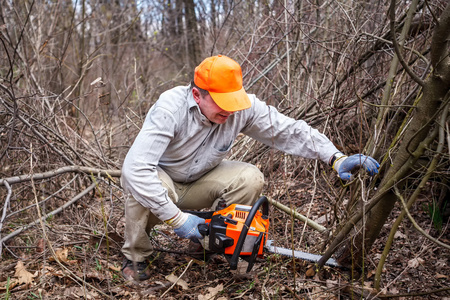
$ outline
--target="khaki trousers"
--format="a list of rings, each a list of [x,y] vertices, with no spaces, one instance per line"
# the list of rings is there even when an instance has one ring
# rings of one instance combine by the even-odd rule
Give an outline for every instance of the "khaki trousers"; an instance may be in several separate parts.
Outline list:
[[[264,180],[263,174],[258,168],[253,165],[246,163],[234,161],[224,161],[215,168],[196,181],[188,184],[174,182],[162,169],[158,168],[158,174],[163,185],[168,191],[168,195],[177,206],[181,209],[186,209],[197,210],[205,208],[215,208],[217,204],[221,199],[225,200],[228,204],[239,203],[237,204],[251,205],[256,201],[261,194],[263,188]],[[130,195],[126,200],[125,207],[125,242],[122,248],[122,253],[130,260],[137,262],[144,261],[152,252],[152,246],[149,237],[152,228],[157,224],[162,222],[148,209],[144,207]]]

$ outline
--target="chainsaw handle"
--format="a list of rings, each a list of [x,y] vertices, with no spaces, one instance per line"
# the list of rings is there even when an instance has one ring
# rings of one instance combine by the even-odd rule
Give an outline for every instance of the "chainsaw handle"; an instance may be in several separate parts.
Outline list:
[[[262,212],[263,218],[268,218],[269,212],[269,203],[268,199],[264,196],[262,196],[255,204],[255,205],[259,203],[257,202],[262,202],[257,207],[261,206],[262,204]],[[255,213],[256,215],[256,210]],[[253,217],[252,218],[253,220]]]
[[[229,261],[231,270],[236,270],[237,268],[238,260],[244,243],[250,226],[260,206],[262,206],[263,210],[263,217],[268,217],[269,211],[269,202],[266,196],[261,196],[255,203],[252,207],[247,217],[241,232],[233,254]]]
[[[198,229],[201,235],[204,237],[208,235],[209,235],[209,224],[207,223],[202,223],[198,225]]]

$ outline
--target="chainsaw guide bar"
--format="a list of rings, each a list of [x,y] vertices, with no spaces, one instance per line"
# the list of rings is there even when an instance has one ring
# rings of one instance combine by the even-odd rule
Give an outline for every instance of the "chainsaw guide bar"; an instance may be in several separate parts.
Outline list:
[[[323,257],[320,255],[314,254],[300,251],[291,249],[277,247],[272,245],[273,241],[271,240],[267,240],[265,247],[266,251],[270,253],[283,255],[284,256],[292,257],[312,262],[316,263]],[[331,258],[324,264],[331,267],[341,267],[341,266],[335,259]]]

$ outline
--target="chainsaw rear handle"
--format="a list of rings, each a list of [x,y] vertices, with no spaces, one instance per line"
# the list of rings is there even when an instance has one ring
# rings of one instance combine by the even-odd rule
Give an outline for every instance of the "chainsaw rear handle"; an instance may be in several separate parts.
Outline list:
[[[247,217],[242,230],[239,236],[238,242],[237,242],[235,250],[230,260],[229,261],[231,270],[237,270],[238,260],[247,235],[249,227],[250,227],[253,220],[261,205],[263,210],[262,212],[264,217],[268,218],[269,212],[269,202],[266,196],[261,196],[255,203],[252,207]]]
[[[200,223],[202,224],[198,224],[198,229],[201,235],[204,237],[208,235],[209,235],[209,224],[205,223]]]

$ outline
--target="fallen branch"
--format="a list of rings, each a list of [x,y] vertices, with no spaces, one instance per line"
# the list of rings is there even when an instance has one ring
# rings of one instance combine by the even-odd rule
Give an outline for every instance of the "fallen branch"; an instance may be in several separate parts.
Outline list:
[[[9,181],[4,181],[3,185],[4,184],[8,191],[6,199],[3,210],[2,216],[0,220],[0,239],[1,237],[1,230],[3,226],[3,222],[6,216],[7,208],[9,206],[9,202],[12,194],[12,190],[8,182]],[[2,249],[2,243],[0,243],[0,255],[1,257]]]
[[[87,194],[96,187],[97,183],[92,183],[89,187],[84,190],[69,201],[62,206],[45,215],[29,224],[18,229],[6,236],[0,240],[0,245],[1,245],[10,239],[18,235],[24,231],[38,224],[42,221],[47,219],[49,217],[57,214],[74,203]],[[0,255],[1,257],[1,253],[0,251]]]
[[[180,276],[179,276],[175,282],[174,281],[171,287],[170,285],[170,288],[165,291],[161,296],[161,298],[165,298],[164,297],[178,282],[183,276],[193,263],[195,261],[191,260],[190,260],[187,266]]]
[[[43,200],[39,202],[39,205],[41,205],[58,194],[62,191],[66,189],[71,184],[79,177],[79,175],[75,175],[72,179],[57,191],[53,193],[47,197]],[[36,206],[36,204],[32,204],[20,209],[15,211],[6,216],[6,218],[9,218],[26,210]],[[7,182],[6,180],[5,183]]]
[[[66,173],[71,172],[93,174],[106,176],[110,178],[115,177],[121,177],[121,170],[108,170],[81,166],[71,165],[73,166],[68,166],[60,168],[55,170],[42,173],[37,173],[30,176],[29,174],[0,179],[0,185],[4,185],[5,180],[10,184],[14,184],[32,180],[40,180],[49,178]]]
[[[306,223],[307,225],[316,230],[322,233],[327,231],[327,228],[324,227],[303,215],[297,212],[292,210],[288,207],[275,200],[268,198],[269,202],[274,206],[284,212],[293,216],[294,218]]]

